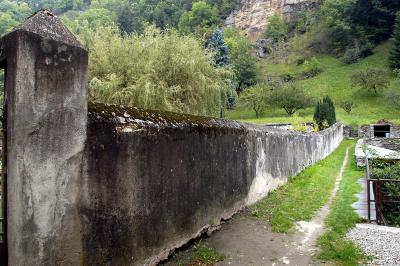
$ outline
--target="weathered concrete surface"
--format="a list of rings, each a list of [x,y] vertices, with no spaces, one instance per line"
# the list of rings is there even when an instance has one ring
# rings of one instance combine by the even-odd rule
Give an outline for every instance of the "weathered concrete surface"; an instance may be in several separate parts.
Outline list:
[[[7,129],[8,223],[9,265],[79,265],[82,254],[80,232],[81,228],[78,213],[79,180],[83,153],[86,136],[87,112],[87,52],[72,41],[72,34],[66,35],[67,29],[53,16],[46,12],[39,12],[15,31],[0,39],[1,55],[6,72],[5,98],[8,105],[7,112]]]
[[[303,134],[208,118],[148,111],[95,104],[89,104],[88,138],[85,173],[82,178],[81,212],[83,223],[85,257],[84,262],[90,265],[98,264],[125,265],[153,265],[168,256],[171,250],[182,245],[192,238],[219,224],[221,219],[227,219],[245,206],[253,203],[265,196],[269,191],[286,182],[289,177],[295,175],[306,167],[325,157],[337,147],[342,139],[342,124],[337,124],[324,132]]]

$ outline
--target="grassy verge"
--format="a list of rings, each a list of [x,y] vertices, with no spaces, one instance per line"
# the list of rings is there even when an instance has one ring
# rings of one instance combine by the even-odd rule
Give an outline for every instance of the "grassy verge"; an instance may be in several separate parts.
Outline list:
[[[360,265],[361,262],[367,259],[356,245],[352,242],[345,239],[345,236],[349,229],[355,226],[355,224],[361,221],[360,219],[351,206],[357,199],[355,194],[359,192],[361,188],[357,181],[362,177],[364,172],[356,167],[354,156],[350,156],[350,159],[344,173],[340,188],[331,208],[328,218],[325,222],[327,228],[326,232],[322,235],[318,241],[320,248],[320,252],[318,255],[318,259],[331,261],[338,265]],[[354,149],[354,144],[352,144],[350,149]]]
[[[225,256],[214,249],[213,248],[206,245],[200,241],[195,246],[192,254],[190,258],[190,262],[189,265],[197,265],[204,266],[213,265],[217,262],[225,260]]]
[[[296,221],[305,220],[309,220],[314,216],[315,212],[323,206],[327,201],[334,186],[336,177],[340,170],[345,154],[347,148],[353,145],[352,141],[345,140],[334,152],[325,159],[306,169],[295,177],[290,179],[286,185],[279,188],[271,193],[264,199],[252,206],[251,210],[254,215],[261,218],[267,218],[272,226],[272,230],[276,232],[288,232],[292,227]]]

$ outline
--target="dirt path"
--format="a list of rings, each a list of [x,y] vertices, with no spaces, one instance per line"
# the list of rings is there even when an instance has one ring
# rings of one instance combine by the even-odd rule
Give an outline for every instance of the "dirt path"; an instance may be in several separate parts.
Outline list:
[[[316,241],[323,231],[324,221],[329,213],[329,209],[338,190],[346,166],[348,161],[348,149],[336,180],[335,186],[327,203],[317,212],[315,216],[310,222],[300,221],[296,223],[295,233],[291,234],[272,233],[270,226],[265,221],[261,221],[251,215],[246,211],[237,215],[232,219],[223,224],[220,230],[208,238],[203,240],[207,244],[226,256],[225,260],[216,265],[246,266],[247,265],[255,266],[274,265],[318,265],[323,263],[312,260],[313,256],[316,252]],[[177,261],[185,263],[187,257],[190,251],[184,251],[165,265],[177,265]]]

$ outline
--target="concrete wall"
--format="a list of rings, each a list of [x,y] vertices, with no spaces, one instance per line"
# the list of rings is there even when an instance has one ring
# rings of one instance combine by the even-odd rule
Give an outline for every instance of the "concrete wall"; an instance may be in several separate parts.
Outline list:
[[[7,163],[5,171],[8,176],[7,230],[9,265],[153,265],[168,256],[171,251],[204,232],[213,230],[222,219],[226,219],[242,208],[257,201],[306,167],[325,157],[337,147],[342,139],[343,129],[340,123],[322,132],[303,134],[242,124],[236,122],[164,112],[157,112],[98,104],[87,105],[87,53],[71,33],[49,11],[40,11],[30,18],[15,31],[0,39],[0,67],[6,67],[5,97],[7,104]]]
[[[87,113],[87,53],[61,23],[51,14],[41,12],[30,18],[15,31],[0,39],[2,66],[6,68],[6,76],[5,99],[7,103],[7,161],[6,170],[8,179],[7,186],[7,216],[9,265],[79,265],[82,249],[80,234],[80,220],[78,215],[79,183],[82,159],[86,137]]]
[[[85,172],[82,177],[81,212],[83,222],[85,261],[88,265],[153,265],[168,256],[171,250],[182,245],[192,238],[218,225],[221,219],[227,219],[240,209],[266,196],[268,192],[286,182],[288,178],[331,153],[341,142],[343,134],[341,124],[337,124],[323,132],[302,134],[284,130],[270,129],[228,121],[199,117],[147,111],[96,104],[89,104],[89,113],[88,137]]]

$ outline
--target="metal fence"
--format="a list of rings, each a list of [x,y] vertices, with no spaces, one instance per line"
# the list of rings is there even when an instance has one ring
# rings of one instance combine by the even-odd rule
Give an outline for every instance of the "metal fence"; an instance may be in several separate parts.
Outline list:
[[[368,209],[368,222],[375,222],[380,225],[389,225],[385,216],[385,210],[391,209],[395,210],[392,207],[400,206],[400,195],[396,192],[400,186],[400,179],[390,179],[370,178],[370,164],[371,160],[367,161],[367,187]],[[371,207],[371,203],[375,206],[376,216],[375,220],[372,219]],[[388,160],[380,160],[386,162]]]

